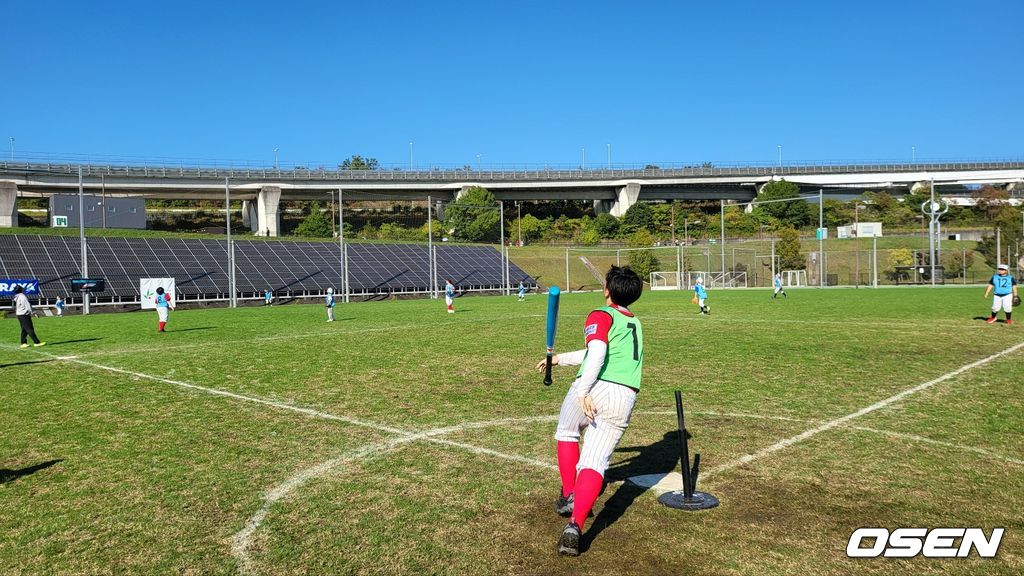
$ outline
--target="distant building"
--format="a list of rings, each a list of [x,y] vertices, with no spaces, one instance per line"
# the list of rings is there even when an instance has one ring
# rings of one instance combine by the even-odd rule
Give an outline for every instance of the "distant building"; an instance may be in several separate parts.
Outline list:
[[[861,222],[855,225],[843,226],[837,227],[837,237],[841,239],[851,238],[872,237],[882,237],[882,224],[879,222]]]
[[[85,228],[115,228],[146,229],[145,199],[139,198],[103,197],[86,195],[84,199],[85,219]],[[53,195],[49,200],[50,226],[59,226],[66,223],[66,227],[75,228],[79,227],[79,195]]]

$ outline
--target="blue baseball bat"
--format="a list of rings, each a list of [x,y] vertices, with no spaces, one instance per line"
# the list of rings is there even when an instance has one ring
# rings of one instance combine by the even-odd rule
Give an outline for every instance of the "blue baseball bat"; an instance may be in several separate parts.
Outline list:
[[[560,291],[559,286],[552,286],[549,291],[546,331],[546,366],[544,382],[545,387],[552,385],[552,361],[557,325]]]

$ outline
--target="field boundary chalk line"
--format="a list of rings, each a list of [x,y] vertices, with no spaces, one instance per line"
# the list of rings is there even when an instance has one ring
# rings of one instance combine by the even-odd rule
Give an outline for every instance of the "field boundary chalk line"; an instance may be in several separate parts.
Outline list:
[[[958,376],[971,370],[1013,353],[1024,347],[1023,341],[1006,349],[965,365],[931,380],[904,390],[896,394],[853,412],[818,425],[792,437],[786,438],[756,452],[748,454],[721,465],[715,467],[705,472],[705,478],[709,479],[724,472],[763,458],[808,439],[820,433],[842,426],[851,421],[886,407],[916,393],[927,389]]]
[[[437,323],[422,323],[418,324],[408,324],[349,330],[324,330],[308,332],[302,334],[266,336],[225,340],[214,342],[173,344],[160,347],[161,351],[197,348],[207,348],[220,345],[235,346],[269,341],[288,340],[297,340],[327,336],[339,336],[398,330],[404,330],[422,328],[437,328]],[[81,353],[80,356],[115,356],[130,353],[137,352],[138,348],[116,348],[101,351]],[[473,318],[466,320],[460,320],[460,324],[495,322],[499,318]],[[530,314],[516,317],[520,318],[540,318],[546,316],[542,314]]]

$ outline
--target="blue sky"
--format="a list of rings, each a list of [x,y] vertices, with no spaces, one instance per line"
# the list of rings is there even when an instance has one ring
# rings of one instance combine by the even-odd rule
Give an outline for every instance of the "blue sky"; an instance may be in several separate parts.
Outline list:
[[[614,164],[726,161],[775,162],[779,143],[785,160],[909,159],[914,145],[918,159],[1024,158],[1024,50],[1015,31],[1024,19],[1024,2],[708,2],[621,3],[517,2],[487,3],[426,2],[294,3],[273,2],[57,3],[8,1],[1,8],[5,22],[0,48],[6,82],[0,93],[0,134],[5,158],[13,135],[16,151],[120,156],[251,160],[272,164],[276,146],[282,163],[332,165],[354,153],[377,158],[385,165],[407,166],[411,141],[415,166],[474,165],[531,164],[578,165],[585,148],[587,166],[605,166],[609,143]]]

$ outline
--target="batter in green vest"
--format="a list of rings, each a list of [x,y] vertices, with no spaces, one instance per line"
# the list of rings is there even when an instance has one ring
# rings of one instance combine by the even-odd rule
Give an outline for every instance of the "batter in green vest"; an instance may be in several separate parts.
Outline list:
[[[643,281],[631,268],[612,266],[605,278],[605,306],[590,312],[584,324],[585,349],[558,355],[552,358],[552,364],[580,367],[561,407],[556,435],[558,465],[563,488],[555,504],[556,513],[572,518],[562,532],[557,547],[559,554],[575,556],[579,554],[579,543],[583,526],[603,487],[604,476],[615,448],[629,424],[636,397],[641,387],[644,351],[642,325],[629,308],[642,294]],[[538,363],[538,370],[544,371],[546,362]],[[585,429],[585,440],[579,445]]]

